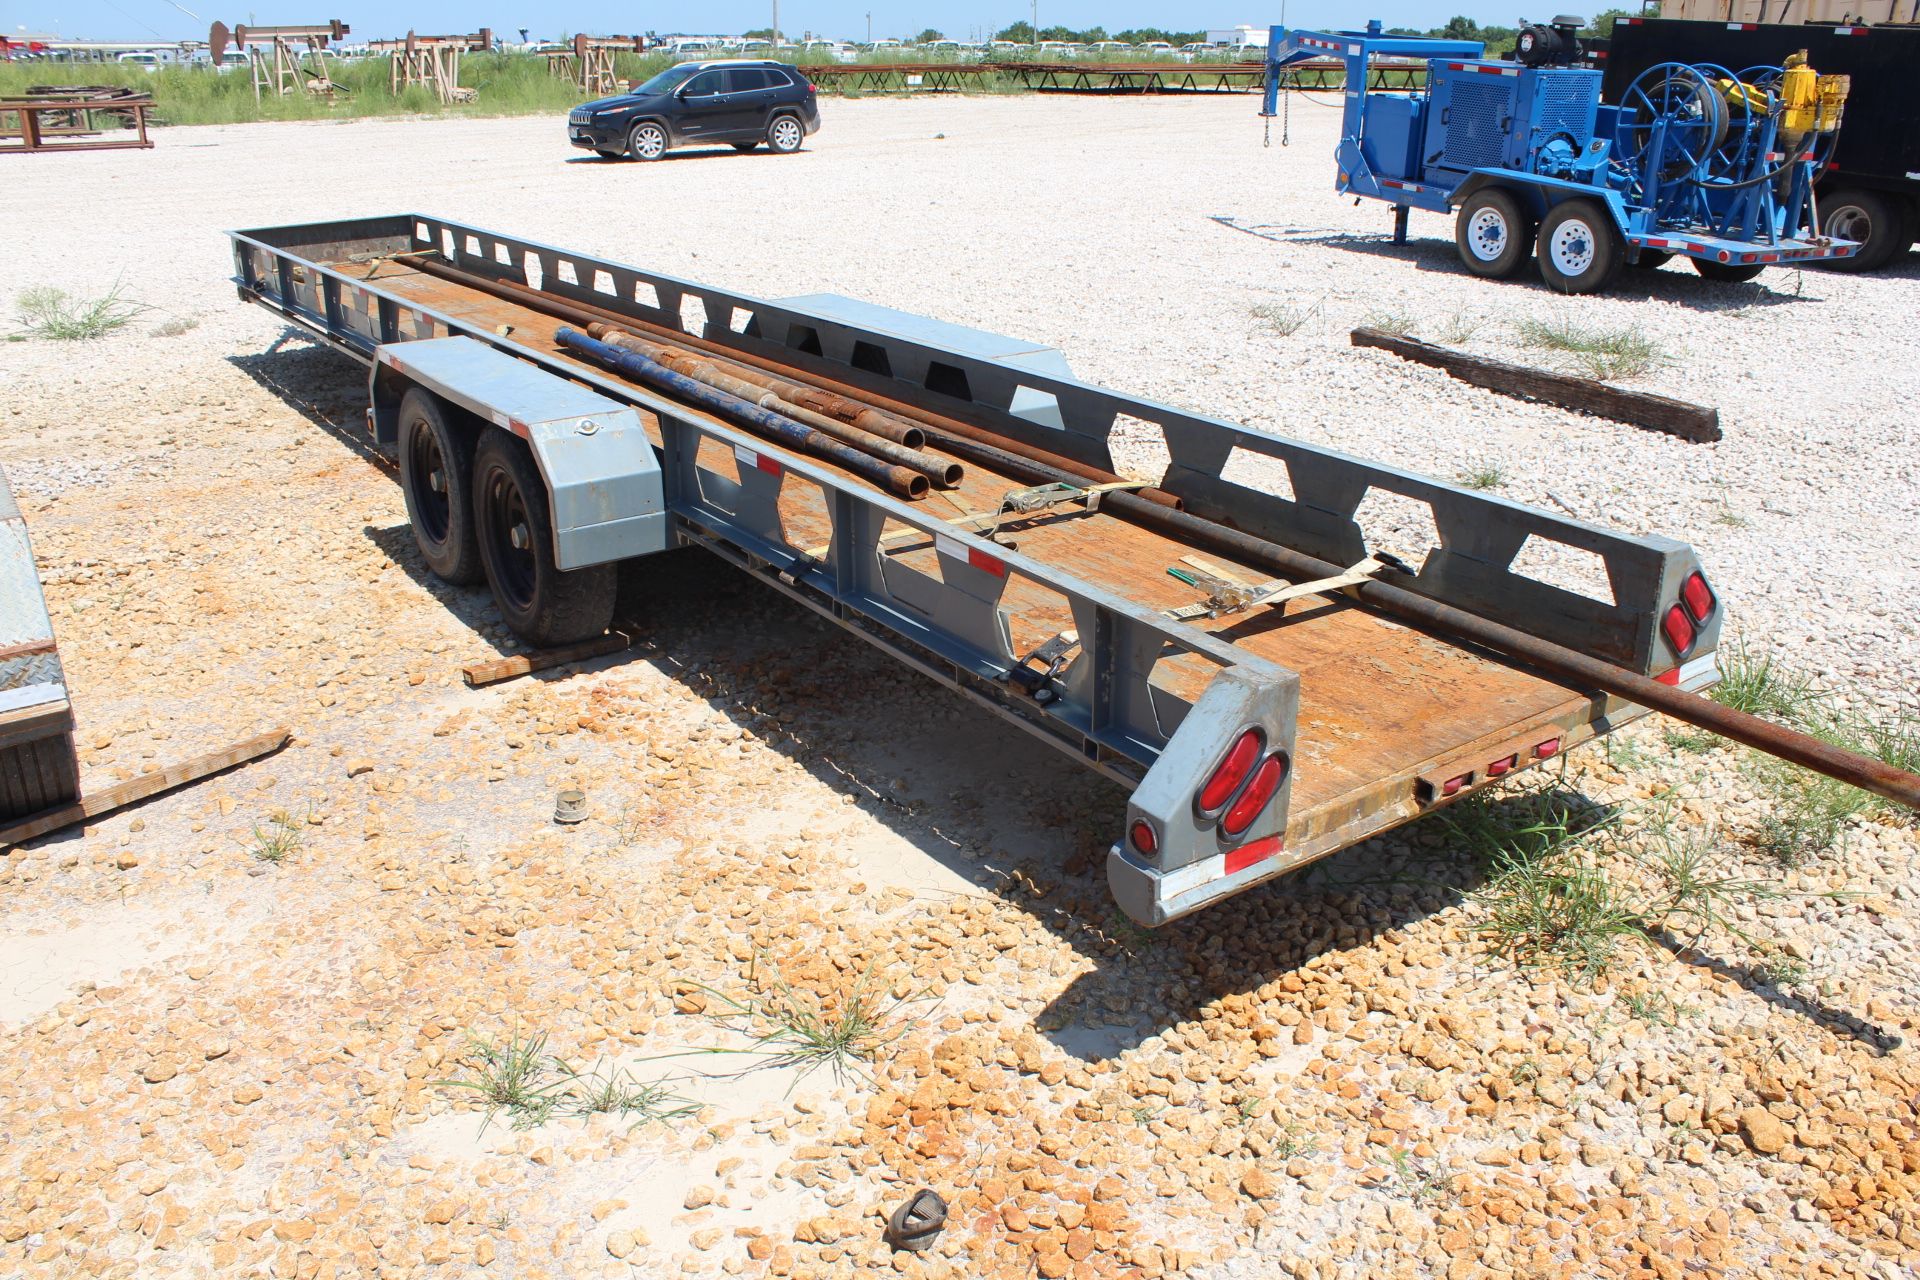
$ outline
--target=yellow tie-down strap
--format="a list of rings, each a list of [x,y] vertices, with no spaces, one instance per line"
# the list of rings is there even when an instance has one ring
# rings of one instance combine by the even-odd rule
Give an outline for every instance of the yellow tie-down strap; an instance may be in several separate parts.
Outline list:
[[[1277,607],[1300,597],[1350,589],[1374,578],[1383,569],[1404,567],[1404,562],[1390,552],[1377,552],[1335,576],[1296,584],[1277,579],[1263,584],[1248,584],[1223,567],[1195,555],[1182,556],[1182,562],[1198,573],[1174,575],[1210,592],[1207,600],[1165,611],[1167,617],[1180,621],[1233,614],[1257,607]]]

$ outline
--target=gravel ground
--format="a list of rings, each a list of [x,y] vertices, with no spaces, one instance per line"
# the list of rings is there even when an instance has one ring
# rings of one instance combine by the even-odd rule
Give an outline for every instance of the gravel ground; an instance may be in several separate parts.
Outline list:
[[[34,284],[97,292],[118,279],[154,312],[97,343],[0,345],[0,452],[33,530],[80,722],[83,775],[98,785],[285,723],[297,736],[281,755],[0,860],[0,1275],[642,1275],[1271,1276],[1910,1275],[1920,1271],[1920,1071],[1910,1041],[1920,1015],[1920,840],[1891,818],[1854,819],[1838,849],[1782,872],[1740,844],[1770,803],[1736,752],[1684,750],[1656,723],[1568,762],[1553,787],[1626,810],[1629,830],[1677,832],[1773,887],[1731,909],[1740,935],[1621,948],[1597,979],[1521,970],[1489,951],[1471,851],[1427,822],[1156,934],[1128,927],[1107,902],[1098,856],[1124,811],[1118,791],[976,712],[694,552],[649,566],[638,651],[486,692],[462,687],[458,665],[507,644],[482,593],[433,583],[413,553],[397,489],[360,438],[361,373],[232,299],[223,229],[419,208],[771,297],[826,289],[1059,345],[1084,377],[1438,474],[1497,466],[1503,495],[1699,545],[1742,635],[1822,671],[1878,716],[1914,711],[1920,455],[1910,414],[1920,267],[1866,277],[1772,271],[1751,286],[1711,286],[1675,264],[1583,301],[1464,276],[1442,219],[1416,216],[1411,246],[1390,246],[1385,212],[1330,193],[1331,110],[1296,107],[1291,148],[1262,151],[1249,98],[1183,101],[997,99],[827,103],[827,129],[798,157],[694,155],[647,167],[576,160],[553,121],[398,121],[166,130],[155,152],[22,158],[8,174],[0,299]],[[1533,360],[1513,326],[1524,316],[1642,329],[1664,354],[1640,385],[1719,406],[1727,440],[1709,448],[1491,396],[1345,341],[1349,326],[1390,313],[1424,336]],[[698,1113],[636,1126],[608,1114],[480,1123],[471,1040],[535,1037],[574,1065],[662,1080]],[[883,1051],[843,1076],[734,1051],[746,1046],[724,997],[878,1009]],[[932,1255],[894,1255],[878,1242],[878,1216],[922,1184],[947,1194],[954,1216]],[[593,820],[565,830],[547,822],[557,785],[585,787]]]

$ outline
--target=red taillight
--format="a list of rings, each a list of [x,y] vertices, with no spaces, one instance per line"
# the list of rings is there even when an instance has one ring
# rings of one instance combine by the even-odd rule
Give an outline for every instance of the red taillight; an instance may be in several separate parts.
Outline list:
[[[815,84],[804,79],[802,82],[806,91],[810,95],[814,95],[817,91]]]
[[[1144,820],[1137,820],[1131,825],[1129,833],[1130,839],[1136,850],[1145,856],[1152,857],[1157,853],[1157,836],[1152,826]]]
[[[1669,645],[1678,656],[1684,657],[1692,648],[1697,638],[1695,628],[1686,611],[1680,604],[1675,604],[1666,611],[1661,623],[1662,630]]]
[[[1262,762],[1249,783],[1222,819],[1221,828],[1229,837],[1236,837],[1247,829],[1264,809],[1278,789],[1286,774],[1287,764],[1285,756],[1277,753]]]
[[[1254,727],[1243,731],[1210,776],[1197,798],[1197,807],[1203,816],[1211,817],[1219,812],[1229,801],[1257,764],[1264,745],[1263,734]]]
[[[1490,777],[1502,777],[1517,766],[1517,753],[1489,763],[1487,770]]]
[[[1561,740],[1556,737],[1537,744],[1534,748],[1535,757],[1544,758],[1550,757],[1560,752]]]
[[[1681,598],[1695,624],[1704,624],[1714,611],[1717,601],[1709,585],[1700,572],[1694,572],[1683,583]]]

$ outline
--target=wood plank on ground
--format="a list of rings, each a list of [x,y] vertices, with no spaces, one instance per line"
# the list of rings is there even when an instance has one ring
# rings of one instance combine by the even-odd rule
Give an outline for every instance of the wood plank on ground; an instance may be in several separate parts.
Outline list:
[[[1351,330],[1350,339],[1353,346],[1380,348],[1408,360],[1436,367],[1463,381],[1518,398],[1536,400],[1670,434],[1694,442],[1716,442],[1722,439],[1717,410],[1651,393],[1623,389],[1591,379],[1521,366],[1458,351],[1378,329],[1364,327]]]
[[[479,687],[573,662],[623,651],[632,645],[634,637],[616,629],[603,636],[571,645],[467,664],[462,670],[465,683],[470,687]]]
[[[81,798],[78,802],[48,811],[0,829],[0,844],[17,844],[102,815],[139,801],[199,780],[279,750],[290,740],[290,729],[280,728],[147,774],[143,774]]]

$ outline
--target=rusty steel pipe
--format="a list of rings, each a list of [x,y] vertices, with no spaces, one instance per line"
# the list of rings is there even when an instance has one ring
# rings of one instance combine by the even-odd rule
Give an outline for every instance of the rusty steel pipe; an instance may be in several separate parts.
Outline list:
[[[663,366],[638,353],[602,343],[577,330],[563,327],[555,332],[555,343],[641,384],[666,393],[693,406],[706,409],[777,443],[823,457],[901,497],[916,499],[924,497],[930,488],[926,477],[904,467],[888,463],[818,431]]]
[[[971,441],[1078,478],[1068,483],[1113,483],[1122,479],[1114,473],[1004,437],[990,427],[978,425],[899,400],[883,392],[849,383],[839,375],[852,372],[801,352],[783,352],[786,361],[778,361],[648,321],[589,304],[570,301],[513,282],[463,271],[423,252],[419,255],[391,255],[397,260],[437,278],[448,280],[586,327],[596,322],[610,323],[788,379],[802,377],[822,391],[866,402],[869,406],[939,431],[943,437]],[[1177,510],[1183,501],[1168,492],[1150,487],[1136,491],[1142,501]]]
[[[914,449],[923,448],[926,442],[925,432],[920,424],[852,399],[786,379],[736,359],[705,351],[707,355],[736,371],[736,375],[754,383],[790,402]],[[619,345],[620,338],[647,341],[613,323],[597,322],[587,328],[593,337]]]
[[[1920,811],[1920,777],[1874,758],[1829,744],[1808,734],[1766,720],[1386,582],[1369,580],[1352,589],[1360,600],[1383,613],[1507,655],[1538,670],[1583,687],[1599,689],[1887,799]],[[1170,510],[1124,491],[1103,496],[1100,509],[1175,535],[1183,541],[1296,580],[1309,581],[1345,573],[1344,568],[1185,512]],[[1034,483],[1075,483],[1075,477],[990,446],[958,441],[949,447],[959,456]]]
[[[821,431],[867,453],[918,472],[939,488],[956,488],[965,477],[962,465],[872,434],[834,418],[789,401],[756,380],[726,372],[704,356],[614,330],[611,325],[590,326],[589,335],[612,346],[637,353],[675,371]]]

